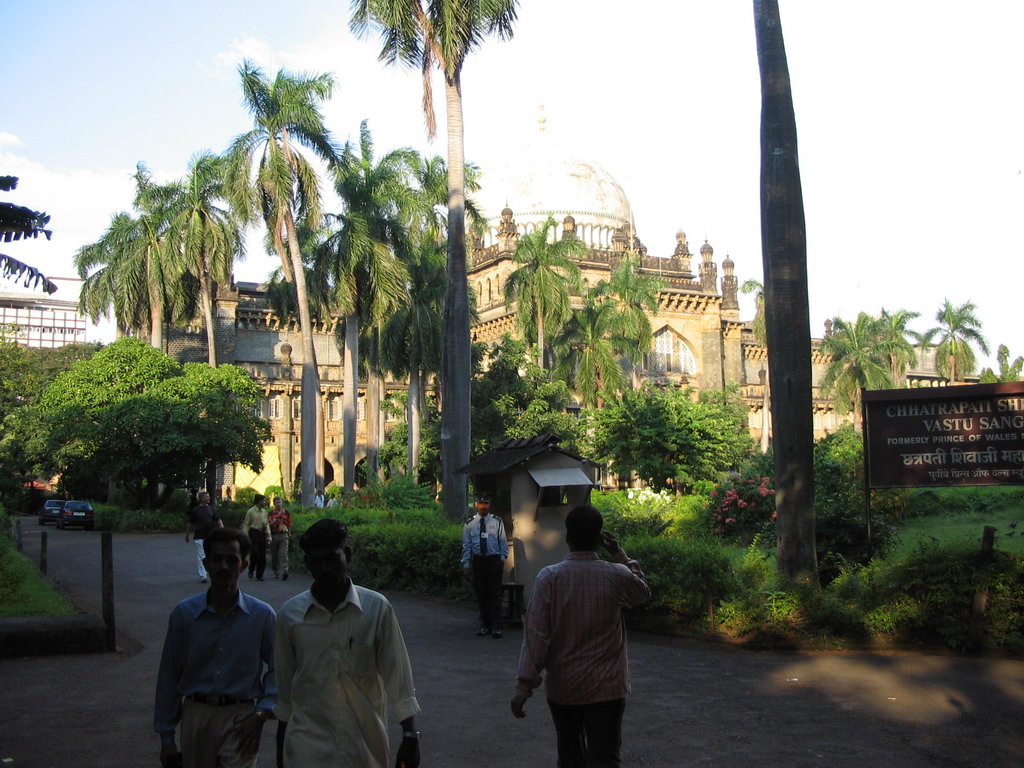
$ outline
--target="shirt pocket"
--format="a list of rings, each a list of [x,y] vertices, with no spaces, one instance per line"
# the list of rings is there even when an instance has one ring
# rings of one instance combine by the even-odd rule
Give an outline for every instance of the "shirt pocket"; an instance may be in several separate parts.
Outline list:
[[[342,650],[339,661],[339,670],[342,674],[358,678],[374,676],[377,672],[376,665],[376,655],[373,647],[352,642],[349,648]]]

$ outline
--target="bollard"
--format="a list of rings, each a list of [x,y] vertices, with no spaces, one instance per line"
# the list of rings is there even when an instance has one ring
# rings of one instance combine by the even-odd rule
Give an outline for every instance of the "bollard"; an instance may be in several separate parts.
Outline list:
[[[40,572],[44,575],[46,575],[48,571],[48,534],[45,530],[41,532],[40,543],[40,559],[39,564]]]
[[[23,553],[23,542],[22,525],[22,521],[19,517],[15,522],[16,538],[16,545],[18,553]]]
[[[102,586],[102,615],[106,628],[106,646],[109,651],[116,652],[116,635],[114,605],[112,538],[111,532],[102,532],[101,537],[101,564]]]

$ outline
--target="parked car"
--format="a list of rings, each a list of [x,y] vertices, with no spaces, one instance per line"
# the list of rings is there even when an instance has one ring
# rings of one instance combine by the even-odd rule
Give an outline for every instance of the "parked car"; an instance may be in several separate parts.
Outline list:
[[[81,526],[88,531],[94,529],[95,514],[89,502],[81,501],[66,501],[57,522],[57,528],[62,529],[69,526],[76,525]]]
[[[46,501],[38,516],[38,521],[39,525],[44,525],[48,522],[57,522],[61,515],[65,504],[64,499],[52,499]]]

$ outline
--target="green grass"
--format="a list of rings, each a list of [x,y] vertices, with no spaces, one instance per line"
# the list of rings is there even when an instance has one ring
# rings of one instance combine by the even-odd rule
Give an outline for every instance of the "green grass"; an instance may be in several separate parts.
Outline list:
[[[9,548],[3,548],[0,552],[0,618],[19,617],[61,616],[74,615],[78,613],[65,596],[56,590],[53,585],[40,574],[36,566],[31,560]]]
[[[973,512],[955,515],[931,515],[909,519],[900,531],[894,553],[901,554],[913,550],[919,542],[950,542],[963,539],[976,540],[980,548],[982,534],[985,526],[990,525],[996,527],[995,542],[996,548],[1003,551],[1024,555],[1024,510],[1000,509],[987,512]],[[1020,521],[1016,528],[1009,527],[1013,521]]]

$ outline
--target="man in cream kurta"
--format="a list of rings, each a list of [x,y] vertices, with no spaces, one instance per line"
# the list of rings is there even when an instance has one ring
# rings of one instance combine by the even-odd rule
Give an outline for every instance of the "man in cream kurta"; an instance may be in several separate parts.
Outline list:
[[[419,711],[410,664],[404,640],[391,604],[384,596],[353,584],[347,575],[348,549],[343,525],[334,519],[316,523],[300,540],[314,583],[311,589],[287,601],[281,609],[277,627],[275,654],[279,693],[274,715],[284,723],[283,765],[287,768],[315,768],[330,766],[357,766],[369,768],[390,768],[386,719],[388,707],[403,729],[403,740],[397,756],[399,765],[414,768],[419,764],[418,734],[415,730],[414,717]]]

